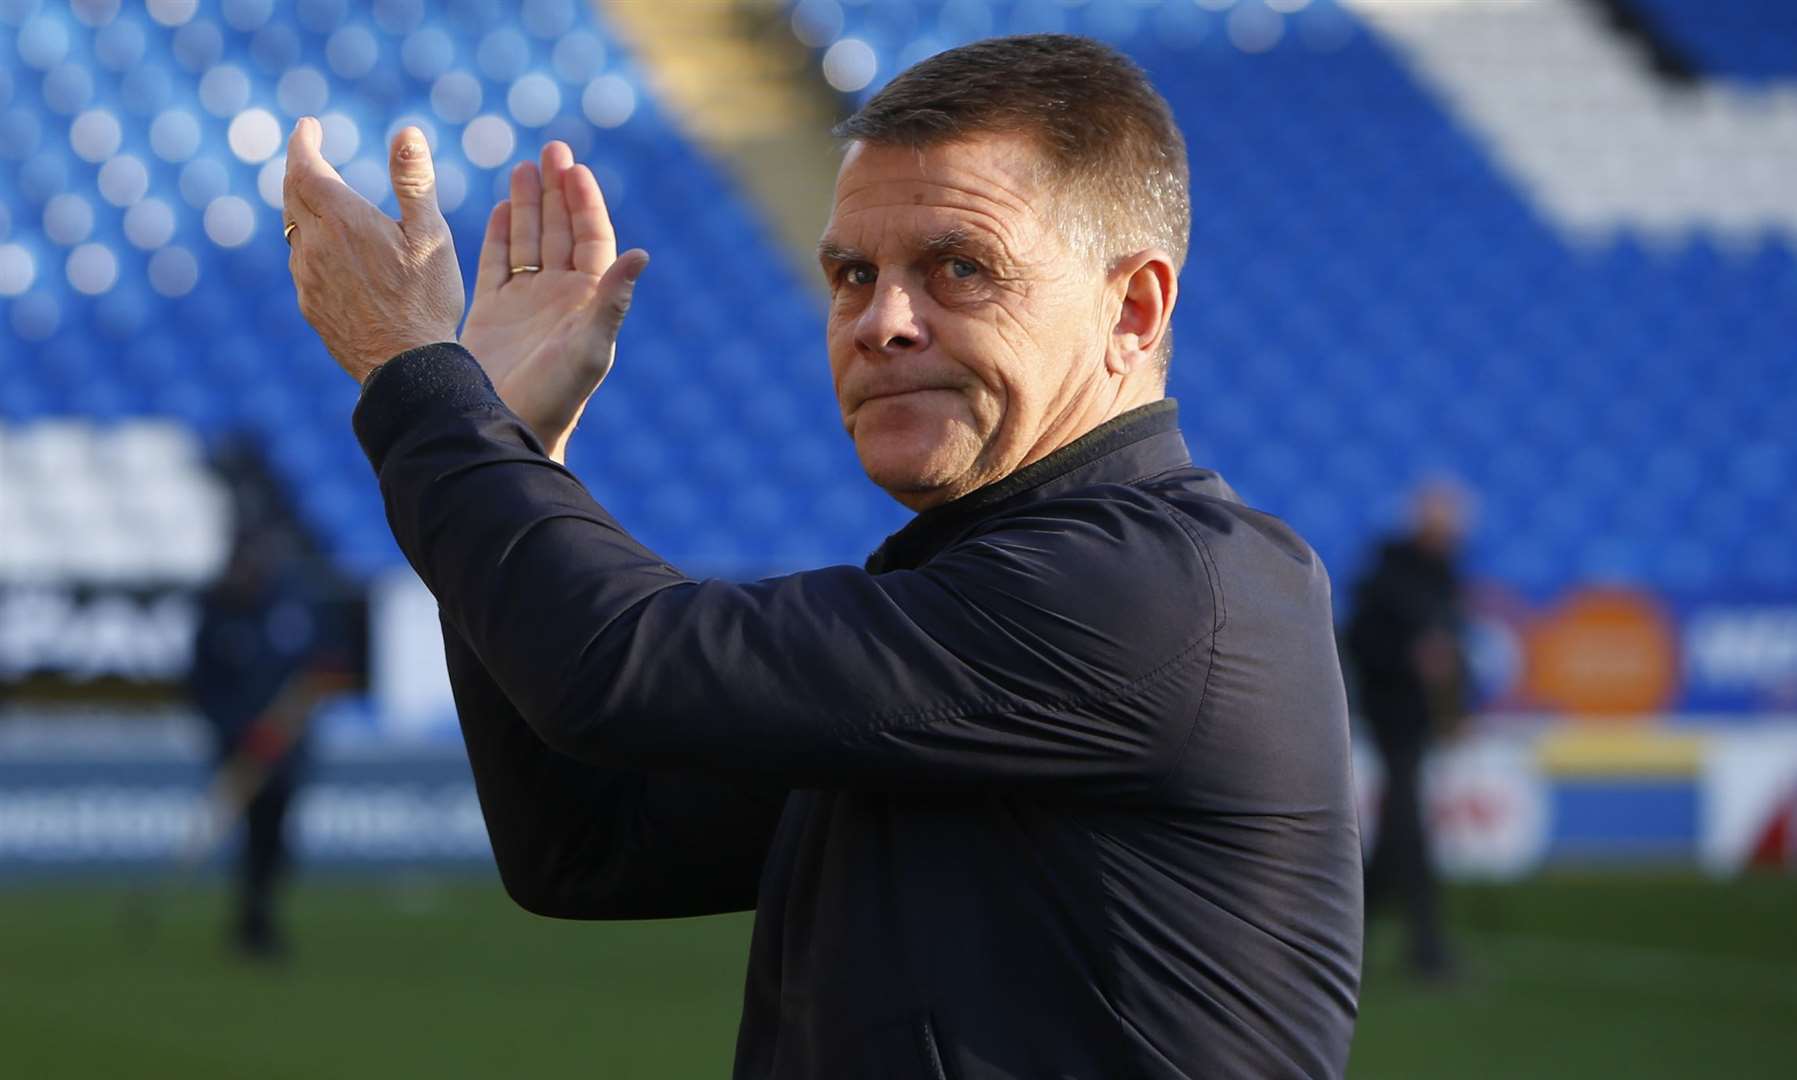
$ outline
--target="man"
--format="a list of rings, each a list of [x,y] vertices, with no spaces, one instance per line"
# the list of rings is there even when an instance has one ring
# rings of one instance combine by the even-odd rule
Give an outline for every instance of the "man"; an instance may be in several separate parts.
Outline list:
[[[1437,881],[1430,850],[1421,790],[1421,765],[1430,742],[1458,723],[1464,708],[1465,667],[1459,641],[1462,624],[1461,589],[1455,561],[1464,530],[1463,497],[1452,484],[1436,483],[1422,487],[1415,499],[1411,532],[1382,545],[1371,568],[1355,587],[1346,644],[1357,673],[1361,710],[1385,767],[1384,797],[1366,880],[1368,904],[1401,901],[1409,938],[1407,962],[1413,975],[1432,982],[1452,977],[1453,967],[1442,929]]]
[[[280,576],[280,538],[265,533],[240,535],[226,575],[202,597],[190,679],[195,706],[214,731],[218,774],[213,787],[214,812],[222,824],[234,824],[240,813],[246,828],[236,867],[236,901],[231,943],[242,956],[257,960],[279,960],[287,950],[276,912],[276,891],[289,863],[285,820],[304,765],[303,730],[318,696],[313,663],[317,648],[311,611]]]
[[[1341,1076],[1355,1015],[1360,943],[1360,860],[1327,579],[1311,550],[1280,522],[1241,506],[1216,474],[1193,468],[1163,390],[1169,325],[1190,219],[1183,143],[1165,104],[1130,62],[1089,40],[1042,35],[980,43],[939,55],[902,74],[838,131],[849,140],[820,257],[831,290],[827,346],[844,425],[870,478],[918,514],[867,562],[743,585],[688,579],[637,543],[558,463],[583,402],[602,377],[645,253],[616,251],[597,185],[558,142],[519,170],[489,224],[468,324],[455,344],[462,294],[420,136],[402,132],[392,162],[404,220],[391,222],[344,189],[317,153],[317,126],[303,119],[291,143],[287,186],[300,305],[345,369],[367,383],[355,417],[403,550],[439,599],[460,715],[503,881],[523,907],[564,918],[645,918],[757,909],[735,1073],[740,1078]]]
[[[235,531],[230,560],[217,581],[201,596],[189,680],[194,707],[214,731],[217,771],[211,787],[209,829],[198,832],[184,858],[196,861],[209,852],[215,829],[244,822],[242,845],[237,854],[231,944],[246,960],[279,961],[287,955],[276,896],[291,863],[286,834],[287,815],[307,765],[305,729],[320,699],[343,685],[343,659],[323,622],[319,591],[303,570],[304,539],[271,496],[272,480],[251,444],[231,440],[220,449],[214,464],[232,491]]]

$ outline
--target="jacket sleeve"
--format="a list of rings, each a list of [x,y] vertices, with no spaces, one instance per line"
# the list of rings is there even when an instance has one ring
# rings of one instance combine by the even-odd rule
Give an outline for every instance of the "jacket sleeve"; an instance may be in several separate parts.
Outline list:
[[[655,773],[605,768],[573,760],[548,748],[526,725],[461,636],[445,624],[444,635],[449,672],[478,795],[503,885],[517,904],[537,914],[562,918],[617,919],[682,917],[752,909],[760,873],[787,793],[689,773]]]
[[[631,768],[712,770],[753,775],[795,787],[899,789],[1043,785],[1134,785],[1161,777],[1172,767],[1198,710],[1196,700],[1171,698],[1195,665],[1206,664],[1223,614],[1203,545],[1157,501],[1127,486],[1039,503],[957,543],[919,569],[876,575],[841,566],[748,584],[688,580],[625,532],[499,401],[470,355],[452,344],[403,353],[372,378],[357,411],[357,431],[378,473],[394,536],[444,612],[541,740],[569,757]]]

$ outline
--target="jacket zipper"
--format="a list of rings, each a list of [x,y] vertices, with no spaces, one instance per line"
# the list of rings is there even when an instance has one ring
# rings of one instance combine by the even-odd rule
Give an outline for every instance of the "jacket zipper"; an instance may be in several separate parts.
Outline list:
[[[925,1058],[932,1080],[947,1080],[946,1072],[940,1054],[930,1018],[926,1016],[920,1019],[919,1031]]]

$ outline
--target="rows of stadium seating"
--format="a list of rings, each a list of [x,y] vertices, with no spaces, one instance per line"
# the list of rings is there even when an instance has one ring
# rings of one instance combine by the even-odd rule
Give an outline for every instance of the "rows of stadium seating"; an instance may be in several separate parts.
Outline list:
[[[1797,8],[1784,0],[1729,0],[1725,3],[1711,3],[1704,0],[1630,0],[1651,31],[1676,44],[1680,53],[1703,72],[1717,73],[1755,82],[1770,82],[1791,79],[1797,66]]]
[[[203,587],[224,568],[231,534],[229,496],[223,484],[207,469],[199,439],[185,426],[168,421],[132,420],[98,428],[84,421],[42,420],[14,429],[0,423],[0,476],[5,476],[5,499],[0,500],[0,582],[71,579],[87,583],[133,585],[150,581]]]
[[[1482,498],[1473,558],[1476,570],[1541,595],[1575,580],[1632,580],[1677,591],[1788,592],[1797,586],[1797,449],[1789,419],[1797,405],[1797,264],[1788,243],[1769,237],[1746,252],[1696,232],[1671,246],[1623,233],[1595,249],[1574,248],[1543,223],[1483,152],[1406,73],[1404,63],[1332,1],[1222,0],[1064,5],[1023,0],[896,0],[872,5],[802,0],[792,8],[795,33],[814,44],[822,32],[869,45],[876,71],[848,100],[862,102],[909,62],[985,33],[1059,29],[1106,38],[1137,57],[1172,103],[1190,143],[1196,212],[1192,252],[1183,275],[1171,385],[1199,459],[1220,466],[1249,500],[1293,519],[1340,575],[1352,567],[1370,536],[1397,516],[1399,494],[1414,480],[1440,471],[1461,475]],[[1784,43],[1786,75],[1797,75],[1793,36],[1772,35]]]
[[[175,418],[210,438],[244,427],[260,434],[306,516],[354,573],[398,566],[368,471],[345,422],[356,395],[296,311],[280,236],[281,138],[301,113],[324,115],[327,153],[350,183],[394,210],[385,182],[386,139],[404,122],[419,122],[433,139],[442,196],[470,285],[488,208],[504,191],[509,165],[559,136],[598,171],[626,244],[649,247],[656,263],[639,290],[622,362],[571,451],[601,494],[673,558],[729,573],[841,556],[878,539],[896,516],[854,482],[853,456],[828,431],[833,406],[816,351],[821,318],[740,196],[657,108],[630,58],[578,0],[460,0],[428,5],[420,1],[151,0],[145,7],[96,0],[72,5],[6,0],[0,13],[0,310],[6,371],[0,382],[0,421],[79,417],[105,424],[145,415]],[[55,523],[9,514],[9,528],[55,530]],[[16,472],[7,484],[29,485],[36,473]]]
[[[594,401],[570,454],[596,493],[673,562],[704,572],[740,575],[857,558],[905,515],[866,484],[839,434],[821,354],[821,313],[739,194],[658,108],[629,55],[578,0],[375,0],[151,0],[147,3],[0,1],[0,420],[175,418],[210,438],[242,426],[260,433],[305,514],[353,573],[398,566],[369,475],[345,423],[356,394],[297,315],[280,240],[278,138],[302,112],[324,112],[344,176],[372,195],[383,195],[386,136],[406,117],[422,121],[435,140],[445,201],[469,282],[485,216],[513,161],[558,136],[597,166],[624,241],[653,251],[612,379]],[[800,0],[792,24],[820,53],[852,39],[873,59],[862,97],[911,60],[979,34],[1040,28],[1088,32],[1128,47],[1172,100],[1191,142],[1197,222],[1176,325],[1175,393],[1197,458],[1221,468],[1250,501],[1291,518],[1342,577],[1412,480],[1441,469],[1460,473],[1483,497],[1474,568],[1540,594],[1577,579],[1622,577],[1677,590],[1797,590],[1797,461],[1788,421],[1797,398],[1797,263],[1782,242],[1742,252],[1695,237],[1670,251],[1623,236],[1596,251],[1567,248],[1351,13],[1326,0],[1093,0],[1072,7],[1053,0]]]

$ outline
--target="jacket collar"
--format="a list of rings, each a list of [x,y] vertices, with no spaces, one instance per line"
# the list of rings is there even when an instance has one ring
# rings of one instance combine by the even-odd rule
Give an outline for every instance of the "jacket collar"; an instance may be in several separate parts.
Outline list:
[[[904,527],[892,535],[867,559],[866,570],[877,573],[919,566],[980,522],[1004,510],[1096,483],[1129,483],[1191,464],[1191,458],[1178,426],[1177,403],[1164,398],[1121,414],[1043,458],[999,480],[939,506],[921,512]]]

